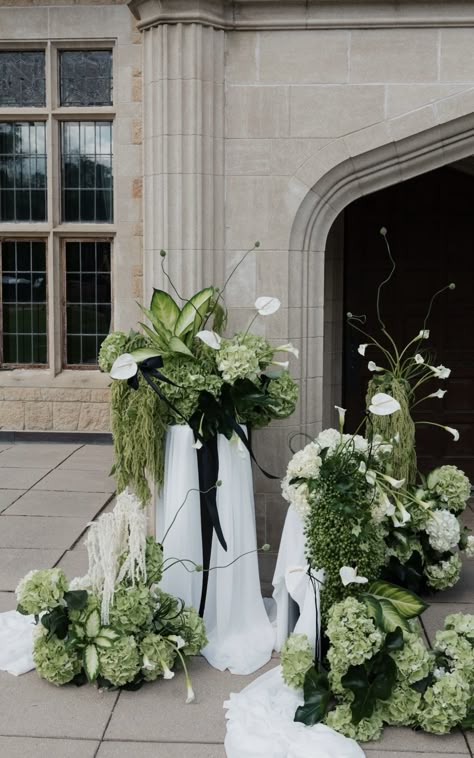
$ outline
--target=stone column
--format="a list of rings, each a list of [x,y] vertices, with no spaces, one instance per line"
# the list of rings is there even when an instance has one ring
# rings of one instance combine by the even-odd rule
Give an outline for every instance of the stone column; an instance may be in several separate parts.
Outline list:
[[[224,31],[218,28],[218,16],[201,14],[199,0],[174,5],[153,0],[134,0],[130,5],[143,34],[144,130],[144,301],[148,303],[153,285],[170,291],[171,286],[162,275],[160,249],[167,250],[166,268],[180,294],[187,297],[200,288],[222,279],[224,195],[223,172],[224,116]],[[186,14],[180,13],[184,4],[189,6]]]

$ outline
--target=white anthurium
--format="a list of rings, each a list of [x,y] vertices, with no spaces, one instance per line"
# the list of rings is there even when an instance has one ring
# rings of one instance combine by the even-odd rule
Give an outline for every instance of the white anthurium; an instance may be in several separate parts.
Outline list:
[[[258,312],[262,316],[266,316],[271,315],[278,311],[281,305],[279,298],[268,296],[261,296],[256,300],[254,305]]]
[[[414,356],[415,363],[419,364],[423,364],[424,363],[424,359],[422,355],[418,353]]]
[[[456,429],[448,426],[444,426],[444,429],[450,433],[451,434],[452,434],[454,441],[458,441],[460,437],[459,431]]]
[[[430,330],[426,329],[422,330],[420,330],[419,335],[418,333],[417,339],[428,339],[430,335]]]
[[[278,346],[274,349],[274,352],[285,352],[289,353],[293,355],[298,359],[299,357],[299,349],[293,346],[292,343],[286,343],[286,344]]]
[[[344,586],[347,586],[352,583],[360,584],[364,584],[368,582],[367,578],[362,576],[358,576],[357,571],[357,566],[355,569],[351,567],[347,566],[343,566],[339,572],[341,580]]]
[[[386,474],[382,474],[383,478],[394,488],[396,489],[400,489],[405,483],[405,478],[398,480]]]
[[[368,484],[372,486],[375,485],[376,479],[376,475],[375,471],[368,469],[365,474],[365,478]]]
[[[110,371],[110,375],[113,379],[122,380],[126,380],[136,375],[138,368],[137,360],[130,354],[126,353],[119,356],[114,362]]]
[[[172,634],[168,636],[168,639],[175,643],[176,646],[178,650],[185,646],[185,641],[181,636]]]
[[[372,398],[371,402],[368,409],[371,414],[382,416],[390,415],[400,410],[401,407],[399,402],[391,396],[385,393],[376,393]]]
[[[358,348],[358,353],[363,356],[365,356],[366,348],[367,348],[369,343],[362,343],[364,344],[360,344]]]
[[[446,390],[438,389],[438,390],[432,393],[427,396],[429,398],[437,398],[442,399],[446,393],[448,391]]]
[[[215,350],[219,350],[221,346],[222,339],[219,334],[213,331],[209,330],[204,330],[197,333],[196,336],[198,338],[202,341],[209,347]]]
[[[342,430],[344,426],[345,420],[346,409],[336,405],[333,407],[338,411],[339,425],[341,430]]]
[[[385,370],[381,367],[377,366],[375,362],[373,361],[369,361],[368,366],[369,371],[374,372],[383,371]]]
[[[440,365],[436,367],[430,366],[431,369],[436,377],[440,379],[445,379],[449,377],[452,370],[446,367],[441,364],[442,365]]]

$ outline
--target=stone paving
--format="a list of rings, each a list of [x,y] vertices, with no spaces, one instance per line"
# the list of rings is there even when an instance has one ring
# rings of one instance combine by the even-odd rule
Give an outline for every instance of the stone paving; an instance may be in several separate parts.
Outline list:
[[[257,675],[242,677],[216,671],[198,656],[190,664],[197,701],[186,707],[184,677],[178,673],[172,681],[151,684],[136,692],[101,692],[91,687],[54,687],[39,679],[34,672],[17,678],[0,671],[0,757],[5,758],[171,758],[224,758],[225,719],[222,704],[231,691],[239,691]],[[0,612],[15,608],[14,590],[20,578],[30,569],[61,566],[70,578],[85,573],[88,557],[82,543],[88,522],[113,506],[114,481],[108,475],[113,459],[110,445],[41,443],[0,444]],[[441,738],[414,732],[408,729],[386,728],[382,741],[364,746],[368,758],[436,758],[441,755],[456,758],[474,755],[474,733],[457,733]],[[465,565],[462,580],[456,588],[440,595],[423,616],[425,632],[430,641],[448,613],[460,611],[474,612],[474,560]],[[466,514],[466,523],[474,528],[474,511],[471,507]],[[273,659],[266,668],[277,665]]]

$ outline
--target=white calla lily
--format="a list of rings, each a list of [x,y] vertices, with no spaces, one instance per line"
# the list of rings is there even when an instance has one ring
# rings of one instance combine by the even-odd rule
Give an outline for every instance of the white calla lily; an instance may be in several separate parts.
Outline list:
[[[430,330],[426,329],[422,330],[421,329],[416,339],[428,339],[430,335]]]
[[[438,367],[429,366],[429,367],[433,372],[436,377],[440,379],[445,379],[449,377],[452,370],[448,368],[441,364],[442,365],[436,366]]]
[[[275,297],[267,296],[261,296],[256,300],[254,305],[258,312],[262,316],[267,316],[272,314],[279,310],[281,303],[279,299]]]
[[[388,482],[392,487],[396,489],[400,489],[405,483],[405,478],[398,480],[386,474],[382,474],[384,480]]]
[[[166,663],[162,660],[161,663],[163,670],[163,678],[169,680],[173,678],[174,678],[175,674],[174,672],[170,670]]]
[[[122,380],[126,380],[136,375],[138,368],[138,364],[131,354],[126,353],[119,356],[114,362],[110,371],[110,375],[113,379]]]
[[[280,367],[284,369],[288,369],[289,365],[289,361],[274,361],[272,360],[270,365]]]
[[[446,393],[448,391],[439,389],[437,391],[432,393],[427,396],[429,398],[437,398],[442,399]]]
[[[192,687],[190,683],[187,686],[187,693],[186,704],[189,704],[195,701],[195,694]]]
[[[367,467],[365,461],[361,460],[358,468],[358,472],[360,473],[364,473],[367,471]]]
[[[411,515],[407,510],[401,502],[397,502],[396,512],[392,516],[392,520],[395,527],[402,527],[411,520]]]
[[[368,366],[369,371],[374,372],[383,371],[385,370],[381,367],[377,366],[375,362],[373,361],[369,361]]]
[[[418,353],[414,356],[415,363],[419,364],[423,364],[424,363],[424,359],[422,355]]]
[[[458,441],[460,437],[460,434],[458,430],[454,428],[452,428],[448,426],[444,426],[444,429],[450,433],[451,434],[452,434],[454,441]]]
[[[376,475],[375,471],[368,469],[365,474],[365,478],[368,484],[372,486],[375,485],[376,479]]]
[[[401,407],[399,402],[391,396],[385,393],[376,393],[372,398],[371,402],[368,409],[371,414],[382,416],[390,415],[400,410]]]
[[[363,356],[365,356],[366,348],[368,347],[368,343],[363,343],[365,344],[360,344],[358,348],[358,353]]]
[[[345,420],[346,409],[336,405],[333,407],[338,411],[339,425],[340,430],[342,434],[342,431],[344,426]]]
[[[197,333],[196,336],[198,338],[202,341],[209,347],[215,350],[220,350],[222,338],[216,332],[209,330],[204,330]]]
[[[368,579],[365,577],[357,575],[357,568],[353,568],[348,566],[343,566],[339,572],[341,580],[344,586],[347,586],[352,583],[361,584],[367,583]]]
[[[168,635],[168,639],[175,643],[176,646],[178,650],[185,646],[185,641],[180,635],[176,635],[172,634],[173,635]]]
[[[203,447],[202,443],[198,438],[191,447],[197,450],[201,449]]]
[[[294,347],[291,343],[286,343],[286,344],[278,346],[273,350],[276,352],[286,352],[292,354],[297,358],[299,358],[299,349]]]

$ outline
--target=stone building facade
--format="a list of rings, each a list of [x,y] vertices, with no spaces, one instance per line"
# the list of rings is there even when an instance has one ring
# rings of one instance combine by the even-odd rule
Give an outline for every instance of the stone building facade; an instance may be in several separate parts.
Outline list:
[[[311,435],[331,420],[331,408],[341,397],[342,357],[343,209],[356,199],[446,165],[469,159],[474,145],[474,3],[465,1],[303,0],[132,0],[128,3],[88,0],[0,0],[0,50],[44,47],[53,61],[53,52],[76,47],[113,49],[113,105],[73,116],[113,120],[114,219],[101,227],[63,222],[53,195],[47,222],[35,226],[34,234],[48,239],[49,367],[15,369],[0,372],[0,429],[107,430],[107,378],[92,368],[63,368],[60,251],[63,239],[108,238],[112,239],[113,329],[126,329],[137,322],[136,298],[148,300],[153,286],[167,287],[161,276],[159,249],[167,249],[169,271],[179,291],[187,294],[211,282],[220,283],[246,249],[259,239],[261,246],[233,281],[228,296],[233,328],[247,324],[256,296],[267,293],[281,298],[282,309],[258,328],[275,341],[292,341],[302,352],[293,367],[302,388],[297,414],[288,422],[260,432],[255,442],[263,467],[281,473],[288,455],[287,434],[300,429]],[[257,475],[258,530],[276,548],[285,510],[276,485]],[[37,118],[50,120],[53,152],[55,123],[70,117],[62,106],[50,101]],[[32,236],[32,225],[0,223],[0,237]],[[48,168],[48,187],[59,181],[56,158]],[[0,108],[0,120],[24,117],[19,112]],[[272,555],[264,557],[264,579],[269,577]]]

